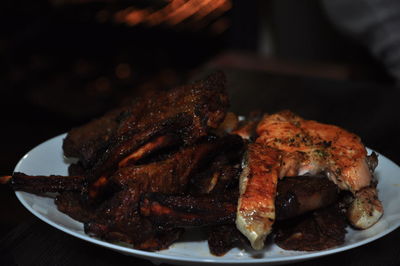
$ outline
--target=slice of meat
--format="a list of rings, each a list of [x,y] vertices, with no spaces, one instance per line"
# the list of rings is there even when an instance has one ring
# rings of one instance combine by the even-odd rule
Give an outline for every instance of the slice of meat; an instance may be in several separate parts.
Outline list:
[[[337,201],[339,194],[338,187],[331,181],[324,176],[297,176],[295,177],[286,177],[282,180],[278,182],[276,201],[275,199],[276,217],[277,220],[282,220],[294,217],[310,211],[325,207]]]
[[[56,197],[55,202],[58,210],[66,214],[76,220],[85,223],[89,221],[94,219],[96,215],[95,210],[86,205],[82,201],[82,196],[80,192],[75,192],[65,191],[67,192],[62,192]]]
[[[11,179],[11,185],[14,190],[18,190],[38,194],[49,192],[74,191],[82,191],[84,186],[85,178],[82,176],[61,176],[57,175],[43,176],[33,176],[27,175],[23,173],[18,172],[14,172]]]
[[[302,216],[296,219],[287,220],[280,223],[275,236],[275,243],[280,247],[287,250],[312,251],[322,250],[334,247],[343,244],[345,237],[347,224],[343,210],[337,204],[330,207],[316,211],[308,215]]]
[[[281,159],[281,153],[276,149],[257,143],[248,145],[247,155],[245,155],[244,164],[239,184],[240,190],[240,196],[238,202],[236,222],[237,227],[249,240],[253,248],[257,250],[262,249],[264,245],[264,241],[266,237],[270,232],[275,219],[275,198]]]
[[[225,225],[215,226],[211,227],[208,233],[208,244],[210,253],[216,256],[222,256],[226,254],[230,250],[235,247],[243,245],[247,242],[244,236],[237,229],[233,224],[229,225]]]
[[[195,143],[198,139],[209,134],[210,129],[215,129],[224,120],[229,103],[225,87],[225,77],[220,71],[203,80],[189,85],[178,87],[168,91],[160,92],[152,97],[144,98],[138,103],[141,107],[133,106],[128,113],[125,118],[119,125],[113,136],[108,143],[107,149],[103,152],[91,158],[94,166],[92,170],[91,175],[95,178],[115,168],[120,161],[153,138],[171,133],[180,136],[186,146]]]
[[[212,159],[212,154],[219,150],[223,142],[219,142],[215,137],[209,140],[189,147],[184,147],[176,153],[171,155],[169,159],[144,165],[134,165],[125,167],[118,170],[110,177],[108,186],[114,187],[118,192],[114,193],[112,197],[106,201],[98,208],[96,218],[88,222],[85,226],[85,232],[91,235],[107,240],[128,242],[138,246],[154,236],[156,229],[151,222],[139,214],[139,200],[142,193],[159,192],[170,194],[177,193],[181,193],[185,191],[191,175],[203,164],[204,160]]]
[[[223,224],[233,224],[236,216],[237,197],[237,193],[233,192],[219,195],[204,195],[195,197],[188,195],[181,196],[179,195],[166,195],[162,193],[150,193],[143,196],[140,205],[140,213],[151,220],[153,224],[170,227],[193,226],[205,226]]]
[[[93,156],[105,150],[109,140],[118,126],[121,118],[126,110],[126,108],[119,108],[109,112],[97,119],[91,121],[83,126],[71,129],[63,141],[63,149],[65,156],[78,158],[82,164],[86,166]]]

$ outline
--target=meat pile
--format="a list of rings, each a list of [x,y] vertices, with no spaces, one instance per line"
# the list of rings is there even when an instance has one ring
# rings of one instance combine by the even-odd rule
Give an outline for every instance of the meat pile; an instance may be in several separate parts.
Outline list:
[[[69,176],[32,176],[16,172],[7,181],[14,189],[42,195],[48,192],[58,192],[55,202],[60,211],[83,223],[86,234],[109,241],[130,243],[134,248],[153,251],[167,248],[181,237],[184,231],[194,227],[202,227],[207,234],[211,254],[222,255],[235,246],[251,244],[254,249],[261,249],[268,234],[273,231],[276,243],[284,249],[305,250],[320,250],[343,244],[347,225],[346,214],[353,227],[366,228],[375,223],[383,213],[382,206],[377,198],[376,184],[371,176],[378,160],[374,154],[367,157],[364,147],[356,136],[336,127],[305,120],[287,111],[271,115],[250,114],[245,121],[239,122],[237,116],[228,112],[229,102],[225,87],[226,81],[223,73],[217,72],[195,83],[143,96],[130,105],[112,111],[80,127],[72,129],[64,140],[63,147],[65,156],[78,158],[78,162],[69,166]]]

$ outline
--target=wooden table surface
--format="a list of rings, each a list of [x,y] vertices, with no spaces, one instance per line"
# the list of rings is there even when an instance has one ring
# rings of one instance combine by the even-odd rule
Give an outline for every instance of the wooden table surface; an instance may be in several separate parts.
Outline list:
[[[361,136],[365,144],[383,154],[398,164],[400,163],[400,103],[400,88],[377,84],[340,81],[328,79],[272,74],[265,71],[249,71],[225,68],[233,111],[244,115],[254,109],[272,112],[284,109],[290,109],[306,118],[339,125]],[[0,265],[152,265],[151,262],[118,253],[89,243],[66,234],[42,222],[26,211],[17,200],[13,192],[7,186],[0,186]],[[14,95],[3,95],[2,129],[0,165],[1,175],[11,173],[19,158],[33,147],[45,140],[66,131],[77,123],[61,116],[29,105],[24,100],[19,101]],[[364,265],[400,265],[400,228],[393,232],[369,244],[329,256],[294,264],[306,266],[313,265]]]

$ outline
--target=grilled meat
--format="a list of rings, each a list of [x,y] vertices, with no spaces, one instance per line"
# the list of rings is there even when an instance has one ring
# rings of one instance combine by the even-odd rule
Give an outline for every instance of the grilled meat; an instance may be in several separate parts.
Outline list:
[[[344,243],[347,223],[343,212],[338,203],[327,208],[315,211],[310,215],[301,216],[295,219],[292,219],[279,223],[276,235],[275,236],[275,243],[282,248],[288,250],[311,251],[322,250],[334,247]]]
[[[252,198],[245,194],[240,194],[239,203],[243,201],[248,202],[248,215],[240,213],[240,204],[238,207],[237,226],[248,238],[254,248],[262,249],[264,237],[270,232],[275,219],[275,210],[274,201],[276,189],[276,179],[288,176],[294,176],[308,174],[313,175],[323,172],[341,189],[351,191],[356,199],[353,204],[348,215],[351,224],[357,228],[364,229],[376,223],[383,214],[383,208],[381,202],[376,198],[377,193],[372,181],[372,173],[374,166],[373,159],[368,159],[366,150],[359,137],[338,127],[304,119],[288,111],[285,111],[270,115],[264,115],[257,127],[258,136],[253,147],[258,147],[257,150],[268,151],[270,158],[260,159],[256,156],[252,156],[251,149],[245,165],[241,181],[241,191],[254,191],[260,196]],[[255,168],[260,174],[255,178],[251,175]],[[247,182],[249,176],[251,177],[252,183]],[[368,189],[366,193],[359,192]],[[273,158],[270,154],[276,154]],[[247,224],[242,222],[248,220]]]
[[[14,190],[26,191],[31,193],[40,194],[48,192],[76,191],[81,191],[84,185],[85,179],[83,176],[61,176],[57,175],[43,176],[33,176],[27,175],[23,173],[18,172],[14,172],[11,179],[11,185]]]
[[[334,203],[338,200],[339,190],[335,184],[324,176],[297,176],[295,177],[286,177],[282,180],[278,182],[276,200],[275,198],[276,218],[278,220],[283,220],[298,216],[309,211],[320,209]]]
[[[162,193],[155,193],[145,194],[141,200],[140,207],[140,212],[144,217],[148,217],[155,225],[178,227],[185,226],[205,226],[223,224],[233,224],[236,216],[235,212],[237,203],[237,193],[235,192],[228,193],[217,195],[204,195],[195,197],[188,195],[181,196],[179,195],[166,195]]]
[[[247,244],[246,238],[238,231],[234,224],[229,225],[223,225],[215,226],[211,227],[208,233],[208,244],[210,253],[216,256],[222,256],[226,254],[230,250],[235,247]]]
[[[92,157],[93,167],[90,175],[96,178],[108,171],[112,171],[118,164],[122,160],[152,139],[168,134],[173,134],[179,136],[186,145],[190,145],[196,142],[200,138],[209,134],[210,129],[216,129],[224,119],[228,105],[228,99],[225,88],[225,77],[221,72],[217,72],[206,79],[193,84],[180,87],[141,99],[138,103],[130,108],[113,135],[107,144],[107,149],[103,152]]]
[[[236,226],[249,240],[253,248],[258,250],[263,247],[265,238],[270,232],[275,219],[275,198],[279,172],[280,168],[280,161],[281,155],[279,150],[257,143],[249,145],[244,161],[247,166],[242,171],[239,184],[240,192],[240,196],[238,202],[236,221]]]

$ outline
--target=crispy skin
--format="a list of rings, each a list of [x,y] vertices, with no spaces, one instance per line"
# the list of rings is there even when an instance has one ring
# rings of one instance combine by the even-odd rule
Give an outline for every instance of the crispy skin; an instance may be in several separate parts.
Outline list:
[[[76,191],[81,191],[84,185],[85,179],[83,176],[61,176],[57,175],[43,176],[33,176],[27,175],[23,173],[18,172],[14,172],[11,181],[11,185],[14,190],[19,190],[37,194],[40,194],[48,192]]]
[[[258,143],[248,145],[247,157],[245,156],[244,166],[240,179],[239,188],[240,186],[240,194],[237,211],[236,224],[238,228],[249,240],[253,248],[258,250],[263,247],[265,238],[269,233],[275,220],[275,202],[276,190],[280,166],[280,159],[281,155],[278,150],[263,145]]]
[[[344,243],[346,231],[345,229],[347,225],[344,214],[340,207],[337,204],[330,207],[316,211],[309,215],[299,217],[298,219],[290,220],[280,223],[275,238],[275,243],[282,248],[289,250],[312,251],[328,249]]]
[[[316,174],[321,172],[325,172],[330,180],[334,182],[340,189],[351,191],[356,198],[352,209],[359,209],[358,214],[364,207],[364,213],[374,213],[363,217],[362,221],[354,219],[360,215],[349,215],[351,224],[356,227],[364,230],[377,222],[383,214],[383,207],[380,201],[373,196],[378,194],[375,187],[371,187],[371,190],[376,190],[372,193],[367,193],[373,197],[369,199],[356,199],[363,194],[357,192],[371,186],[372,182],[372,172],[376,164],[376,157],[372,154],[368,160],[366,149],[358,136],[339,127],[332,125],[325,124],[310,120],[306,120],[288,111],[284,111],[270,115],[265,115],[257,127],[257,133],[260,135],[255,142],[278,149],[282,152],[282,166],[280,170],[279,176],[293,176],[307,174]],[[362,200],[363,204],[359,204]]]
[[[237,204],[237,192],[231,192],[219,195],[204,195],[195,197],[188,195],[181,196],[179,195],[166,195],[162,193],[152,193],[146,194],[142,197],[140,205],[140,213],[151,220],[153,224],[164,226],[178,227],[185,226],[205,226],[223,224],[233,224],[236,214],[235,212]]]
[[[371,174],[368,168],[366,161],[367,152],[359,137],[337,126],[325,124],[310,120],[306,120],[288,111],[284,111],[270,115],[265,115],[257,127],[257,132],[259,135],[257,142],[280,150],[285,153],[283,157],[285,164],[281,170],[280,177],[289,176],[302,175],[306,173],[315,174],[319,172],[326,171],[330,179],[342,189],[354,192],[370,185],[371,179]]]

